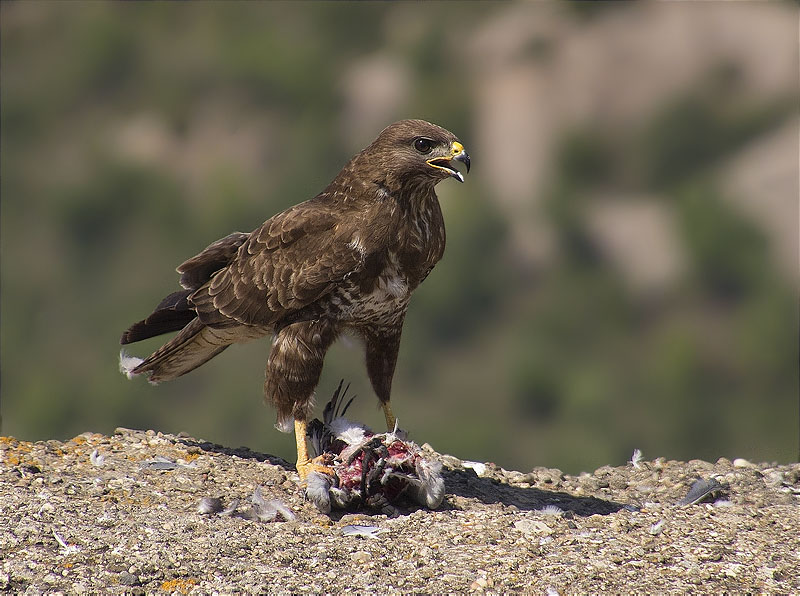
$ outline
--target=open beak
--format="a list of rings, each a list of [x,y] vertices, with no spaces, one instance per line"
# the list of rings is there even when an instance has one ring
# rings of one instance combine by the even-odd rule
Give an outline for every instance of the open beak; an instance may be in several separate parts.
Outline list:
[[[428,160],[427,163],[433,167],[443,170],[450,176],[463,183],[464,177],[461,172],[451,165],[451,161],[459,161],[465,164],[467,173],[470,171],[470,157],[460,142],[454,141],[451,147],[451,155],[448,157],[439,157]]]

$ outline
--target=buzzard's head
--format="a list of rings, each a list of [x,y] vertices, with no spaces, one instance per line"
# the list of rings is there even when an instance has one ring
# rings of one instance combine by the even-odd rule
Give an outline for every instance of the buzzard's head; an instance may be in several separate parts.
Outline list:
[[[462,162],[469,173],[471,159],[462,144],[454,134],[439,126],[422,120],[403,120],[386,127],[374,142],[359,155],[371,165],[373,178],[385,174],[385,180],[380,180],[390,188],[399,185],[419,186],[421,184],[433,185],[451,176],[463,183],[464,176],[456,167],[454,162]]]

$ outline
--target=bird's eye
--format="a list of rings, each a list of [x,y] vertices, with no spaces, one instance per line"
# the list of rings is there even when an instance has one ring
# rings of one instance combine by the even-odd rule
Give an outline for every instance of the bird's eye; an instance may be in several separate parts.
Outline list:
[[[424,137],[420,137],[415,139],[413,144],[415,149],[419,152],[423,154],[429,153],[432,149],[433,145],[433,141]]]

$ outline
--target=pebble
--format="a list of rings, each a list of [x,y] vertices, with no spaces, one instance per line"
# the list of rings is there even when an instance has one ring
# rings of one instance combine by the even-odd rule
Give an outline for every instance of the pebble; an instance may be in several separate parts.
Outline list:
[[[363,564],[368,563],[373,558],[371,554],[365,551],[357,551],[351,555],[351,560],[356,563]]]
[[[489,587],[489,581],[483,577],[479,577],[472,583],[470,587],[474,590],[483,589]]]
[[[649,530],[648,530],[650,534],[655,536],[661,534],[664,528],[665,524],[664,520],[662,519],[656,522],[650,526]]]
[[[127,571],[121,572],[118,577],[118,581],[121,585],[130,586],[134,586],[139,584],[139,578],[135,575]]]
[[[514,522],[514,527],[518,530],[525,534],[549,534],[553,533],[553,529],[542,521],[529,519],[523,519]]]
[[[784,482],[784,476],[782,472],[778,470],[772,469],[768,469],[763,471],[764,479],[765,483],[770,487],[775,488],[780,487]]]
[[[463,467],[474,470],[477,476],[481,477],[485,475],[487,470],[486,464],[478,462],[468,461],[463,461],[462,463]]]

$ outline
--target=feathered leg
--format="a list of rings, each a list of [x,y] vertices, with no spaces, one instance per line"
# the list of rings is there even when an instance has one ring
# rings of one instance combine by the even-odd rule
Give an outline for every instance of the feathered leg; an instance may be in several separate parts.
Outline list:
[[[365,334],[366,346],[366,359],[367,371],[374,390],[379,400],[385,416],[388,431],[393,431],[397,422],[390,405],[391,386],[399,349],[402,324],[395,327],[381,329],[379,333],[372,332]]]
[[[277,428],[284,432],[290,432],[293,422],[297,448],[297,469],[302,481],[313,470],[331,474],[331,469],[310,460],[306,438],[307,424],[310,412],[313,407],[313,394],[320,377],[325,353],[337,336],[336,330],[326,321],[318,320],[291,324],[279,330],[274,337],[272,349],[267,363],[264,389],[266,400],[274,406],[277,411]]]

